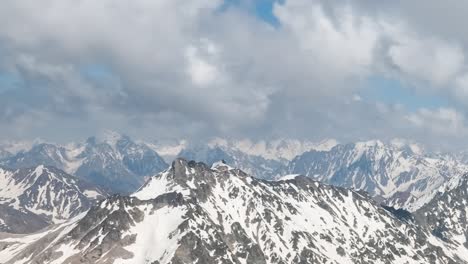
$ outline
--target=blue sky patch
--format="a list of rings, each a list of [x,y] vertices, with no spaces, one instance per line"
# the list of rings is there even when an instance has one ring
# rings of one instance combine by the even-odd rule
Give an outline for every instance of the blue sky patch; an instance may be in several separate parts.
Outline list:
[[[438,94],[422,93],[415,88],[408,84],[403,83],[396,79],[392,79],[380,76],[374,76],[368,79],[362,92],[361,97],[366,100],[371,101],[379,101],[388,104],[400,104],[404,106],[409,110],[414,111],[422,107],[432,109],[449,106],[450,104],[447,99],[437,95]]]
[[[220,7],[219,11],[223,12],[231,7],[236,7],[244,9],[253,14],[258,18],[262,20],[275,27],[279,27],[280,23],[276,16],[273,13],[273,5],[276,3],[283,3],[285,0],[258,0],[254,1],[232,0],[225,0],[222,6]]]
[[[22,81],[15,76],[15,75],[4,72],[0,72],[0,93],[2,92],[16,88],[21,82]]]

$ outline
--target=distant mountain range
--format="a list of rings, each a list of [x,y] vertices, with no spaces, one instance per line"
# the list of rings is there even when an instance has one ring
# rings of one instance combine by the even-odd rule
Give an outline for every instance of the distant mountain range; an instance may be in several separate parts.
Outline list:
[[[169,166],[164,159],[168,161],[176,157],[181,157],[203,161],[209,164],[223,159],[233,165],[261,178],[272,178],[278,169],[287,164],[288,159],[314,146],[318,149],[327,149],[337,143],[331,139],[317,144],[295,140],[278,140],[269,142],[231,141],[216,139],[203,144],[184,141],[167,144],[132,140],[127,136],[114,133],[108,133],[101,138],[92,137],[81,143],[57,144],[42,142],[33,144],[18,142],[3,144],[4,150],[2,151],[0,143],[0,165],[9,168],[26,168],[42,164],[56,167],[68,173],[84,179],[112,193],[129,193],[135,190],[144,183],[146,178],[155,174],[165,169]],[[159,155],[160,151],[165,155]]]
[[[308,151],[296,157],[284,168],[277,173],[278,175],[297,174],[308,176],[316,180],[338,186],[363,190],[369,193],[377,199],[397,208],[402,207],[414,211],[431,199],[438,189],[451,179],[468,171],[468,165],[455,155],[426,153],[416,146],[405,145],[385,144],[380,141],[370,141],[338,145],[327,151]]]
[[[175,140],[167,142],[146,142],[140,141],[143,143],[151,147],[169,162],[178,157],[181,152],[188,149],[199,148],[203,147],[209,149],[219,148],[219,149],[235,151],[251,156],[261,157],[267,160],[286,161],[292,160],[295,157],[307,151],[313,150],[326,151],[337,145],[337,141],[333,139],[328,139],[317,142],[305,141],[290,139],[278,139],[266,141],[264,140],[254,142],[248,139],[238,140],[228,140],[220,138],[215,138],[203,143],[196,143],[185,140]]]
[[[38,143],[29,148],[25,148],[28,144],[15,143],[9,144],[8,150],[1,151],[0,165],[9,168],[26,168],[42,164],[56,167],[95,185],[111,193],[130,194],[144,183],[147,178],[164,170],[168,167],[169,158],[180,157],[204,162],[209,165],[221,160],[250,174],[262,179],[273,179],[286,175],[300,174],[328,184],[365,191],[372,195],[376,200],[397,208],[405,208],[413,212],[426,203],[456,175],[461,175],[468,171],[468,155],[464,153],[436,153],[425,151],[423,147],[414,144],[398,142],[383,143],[377,140],[344,144],[340,144],[334,140],[326,140],[316,143],[285,139],[279,140],[254,142],[247,140],[233,140],[215,139],[204,143],[194,143],[186,141],[175,141],[167,143],[133,140],[126,136],[113,133],[102,138],[93,137],[81,143],[60,144]],[[22,151],[11,152],[16,149]]]
[[[414,214],[405,211],[381,206],[365,193],[321,183],[304,176],[289,176],[277,181],[268,181],[255,178],[222,162],[215,162],[213,166],[177,158],[168,169],[152,177],[136,192],[129,196],[115,195],[104,200],[87,212],[67,222],[36,234],[24,236],[2,235],[0,239],[0,262],[8,264],[17,263],[157,263],[206,263],[364,263],[444,263],[457,264],[468,263],[468,252],[466,241],[468,226],[465,222],[466,180],[453,181],[450,191],[436,196]]]
[[[1,160],[8,158],[12,156],[13,155],[9,152],[5,150],[0,149],[0,159],[3,159]]]
[[[160,156],[155,151],[143,144],[136,143],[126,136],[118,136],[110,137],[100,141],[93,137],[88,139],[82,143],[73,143],[65,145],[46,143],[35,144],[31,149],[25,151],[21,151],[0,161],[1,165],[8,168],[25,168],[40,165],[52,166],[60,169],[70,174],[75,175],[104,189],[109,192],[120,193],[128,193],[134,190],[140,186],[145,182],[145,177],[153,175],[163,170],[168,166]]]

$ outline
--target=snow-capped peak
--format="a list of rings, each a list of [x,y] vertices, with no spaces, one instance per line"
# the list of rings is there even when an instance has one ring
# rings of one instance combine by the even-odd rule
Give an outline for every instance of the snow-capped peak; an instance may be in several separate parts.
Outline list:
[[[278,174],[302,174],[327,183],[340,186],[363,190],[380,199],[384,199],[387,204],[399,208],[403,208],[413,211],[420,207],[431,199],[438,188],[444,185],[447,180],[468,171],[468,164],[462,162],[452,156],[434,155],[428,155],[417,144],[400,141],[394,141],[390,143],[385,143],[379,140],[370,140],[342,145],[338,145],[329,151],[319,153],[315,151],[307,152],[297,157],[290,162],[287,169]]]
[[[287,174],[289,175],[285,175],[277,178],[276,180],[279,181],[285,181],[294,179],[299,176],[301,175],[299,174]]]
[[[99,139],[92,137],[81,143],[71,143],[62,145],[49,143],[44,143],[34,146],[31,150],[13,155],[9,155],[4,159],[0,160],[0,164],[6,167],[13,168],[25,168],[43,164],[47,166],[53,166],[62,170],[70,174],[78,176],[90,182],[94,182],[101,187],[111,192],[129,193],[134,191],[144,182],[145,178],[163,170],[168,166],[158,154],[146,145],[133,142],[129,137],[113,132],[107,132],[104,136]]]
[[[404,139],[396,138],[390,141],[390,145],[391,145],[398,149],[403,149],[408,148],[414,153],[418,155],[423,155],[425,151],[424,147],[422,145],[415,142]]]
[[[379,140],[367,140],[369,141],[364,141],[356,142],[355,145],[357,149],[364,149],[384,147],[385,144],[381,141]]]
[[[418,264],[429,263],[467,263],[463,258],[462,251],[455,250],[450,244],[437,238],[425,226],[403,221],[391,211],[382,207],[368,197],[351,190],[325,185],[305,177],[297,177],[288,181],[272,182],[254,179],[238,170],[220,171],[210,169],[206,164],[180,159],[174,161],[170,169],[153,177],[155,185],[143,187],[140,192],[146,189],[153,192],[153,197],[140,197],[143,193],[137,193],[135,197],[113,196],[103,201],[86,214],[69,223],[28,237],[0,237],[0,244],[5,245],[0,252],[0,262],[12,263],[19,260],[23,263],[65,263],[72,260],[90,260],[94,263],[112,263],[125,264],[142,263],[179,264],[256,263],[270,264],[289,263],[399,263]]]
[[[36,167],[34,171],[35,175],[38,176],[42,175],[44,170],[44,166],[42,165],[40,165]]]
[[[311,148],[318,151],[329,151],[334,147],[340,143],[337,140],[333,139],[325,139],[325,140],[316,143],[314,144],[316,145]]]
[[[230,166],[223,160],[220,161],[216,162],[211,166],[212,171],[213,170],[224,171],[232,170],[234,168]]]
[[[105,142],[111,145],[115,145],[117,141],[121,139],[123,136],[123,135],[115,131],[109,130],[105,130],[98,138],[100,141]]]

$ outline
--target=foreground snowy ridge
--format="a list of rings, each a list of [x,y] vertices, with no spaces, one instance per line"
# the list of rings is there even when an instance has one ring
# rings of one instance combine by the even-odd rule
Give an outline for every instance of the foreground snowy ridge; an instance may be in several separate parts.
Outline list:
[[[211,167],[201,163],[177,158],[169,169],[151,178],[146,184],[130,197],[114,196],[104,200],[85,215],[44,232],[28,236],[0,237],[0,263],[130,263],[134,264],[193,263],[468,263],[464,250],[433,235],[430,231],[410,220],[400,219],[376,203],[366,194],[323,184],[302,176],[289,177],[285,180],[269,182],[257,179],[219,162]]]

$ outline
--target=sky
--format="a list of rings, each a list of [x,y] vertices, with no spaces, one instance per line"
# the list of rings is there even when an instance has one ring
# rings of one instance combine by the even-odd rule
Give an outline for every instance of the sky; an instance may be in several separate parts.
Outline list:
[[[40,138],[58,142],[85,138],[105,130],[113,130],[139,138],[163,139],[167,138],[206,139],[214,137],[245,138],[255,140],[287,137],[308,140],[334,138],[343,141],[402,138],[444,148],[468,148],[468,69],[467,65],[468,29],[465,25],[468,3],[457,1],[416,0],[412,1],[264,0],[79,0],[2,0],[0,6],[0,140]]]

